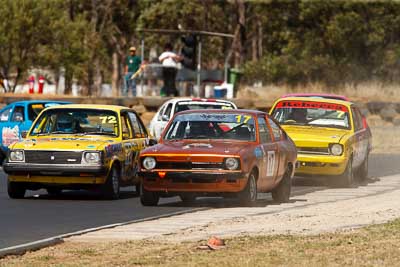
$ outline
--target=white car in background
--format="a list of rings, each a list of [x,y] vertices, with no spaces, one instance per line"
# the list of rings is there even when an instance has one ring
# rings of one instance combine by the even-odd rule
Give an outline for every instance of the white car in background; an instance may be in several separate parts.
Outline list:
[[[175,113],[182,111],[188,110],[203,109],[237,109],[237,106],[233,102],[226,100],[213,99],[195,98],[175,98],[167,101],[160,107],[150,122],[149,127],[150,134],[155,138],[159,139],[161,135],[169,120],[173,117]]]

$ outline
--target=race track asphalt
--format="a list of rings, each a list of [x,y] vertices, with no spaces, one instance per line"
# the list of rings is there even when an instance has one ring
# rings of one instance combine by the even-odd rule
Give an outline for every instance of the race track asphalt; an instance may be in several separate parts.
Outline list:
[[[186,206],[181,203],[178,198],[163,199],[159,207],[143,207],[140,203],[139,199],[134,193],[134,188],[123,189],[122,199],[114,201],[101,200],[97,194],[85,191],[68,191],[57,197],[47,195],[46,191],[28,191],[26,199],[16,200],[8,198],[6,184],[6,175],[1,170],[0,175],[0,249],[58,235],[105,225],[141,219],[184,211],[188,211],[202,207],[216,208],[221,206],[222,200],[217,202],[213,201],[201,200],[201,205]],[[373,154],[369,161],[370,177],[378,177],[400,173],[400,154],[391,155],[387,154]],[[298,194],[303,194],[313,190],[321,189],[321,185],[302,185],[296,182],[293,191]]]

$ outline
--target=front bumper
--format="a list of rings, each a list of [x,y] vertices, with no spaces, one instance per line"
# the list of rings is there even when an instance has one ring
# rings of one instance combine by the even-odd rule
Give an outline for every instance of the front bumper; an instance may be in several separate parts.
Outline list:
[[[13,163],[7,162],[3,164],[3,168],[6,173],[10,175],[27,176],[25,175],[46,176],[52,175],[59,176],[74,176],[87,175],[85,174],[99,176],[106,175],[106,168],[102,165],[85,165],[79,164],[75,165],[71,164],[42,164],[20,163]]]
[[[295,175],[328,175],[326,176],[333,175],[341,175],[345,170],[348,162],[348,158],[344,156],[318,155],[314,155],[298,154],[297,160],[297,164],[298,168],[296,168]]]
[[[203,172],[181,171],[166,171],[160,170],[158,171],[145,171],[139,172],[139,176],[143,178],[143,185],[145,189],[149,191],[166,192],[196,192],[213,193],[236,192],[242,191],[246,185],[248,174],[241,172]],[[160,177],[159,172],[165,172],[165,176]]]
[[[40,185],[96,185],[105,184],[107,176],[93,176],[95,175],[89,176],[57,176],[31,175],[9,175],[7,179],[11,182],[21,182],[37,186]]]

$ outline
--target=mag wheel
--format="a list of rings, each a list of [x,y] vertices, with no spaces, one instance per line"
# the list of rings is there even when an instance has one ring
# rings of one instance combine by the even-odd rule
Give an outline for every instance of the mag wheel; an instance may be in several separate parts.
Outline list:
[[[112,199],[114,200],[119,198],[120,194],[120,174],[119,169],[115,166],[113,166],[111,170],[104,186],[103,193],[104,197],[107,199]]]
[[[245,205],[249,205],[254,204],[257,200],[257,184],[256,177],[254,172],[252,172],[249,176],[247,184],[243,191],[239,193],[239,199],[241,203]]]

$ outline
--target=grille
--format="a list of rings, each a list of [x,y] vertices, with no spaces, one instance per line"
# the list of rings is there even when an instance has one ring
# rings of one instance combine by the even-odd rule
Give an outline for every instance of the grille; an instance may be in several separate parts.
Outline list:
[[[326,147],[297,147],[298,153],[305,154],[314,154],[329,155],[330,153],[328,148]]]
[[[25,151],[25,161],[26,163],[49,164],[80,164],[81,162],[82,156],[82,152],[68,151]]]
[[[202,169],[215,170],[219,170],[224,169],[224,166],[222,162],[171,162],[157,162],[157,164],[156,168],[159,169],[184,169],[188,170],[193,169]]]

